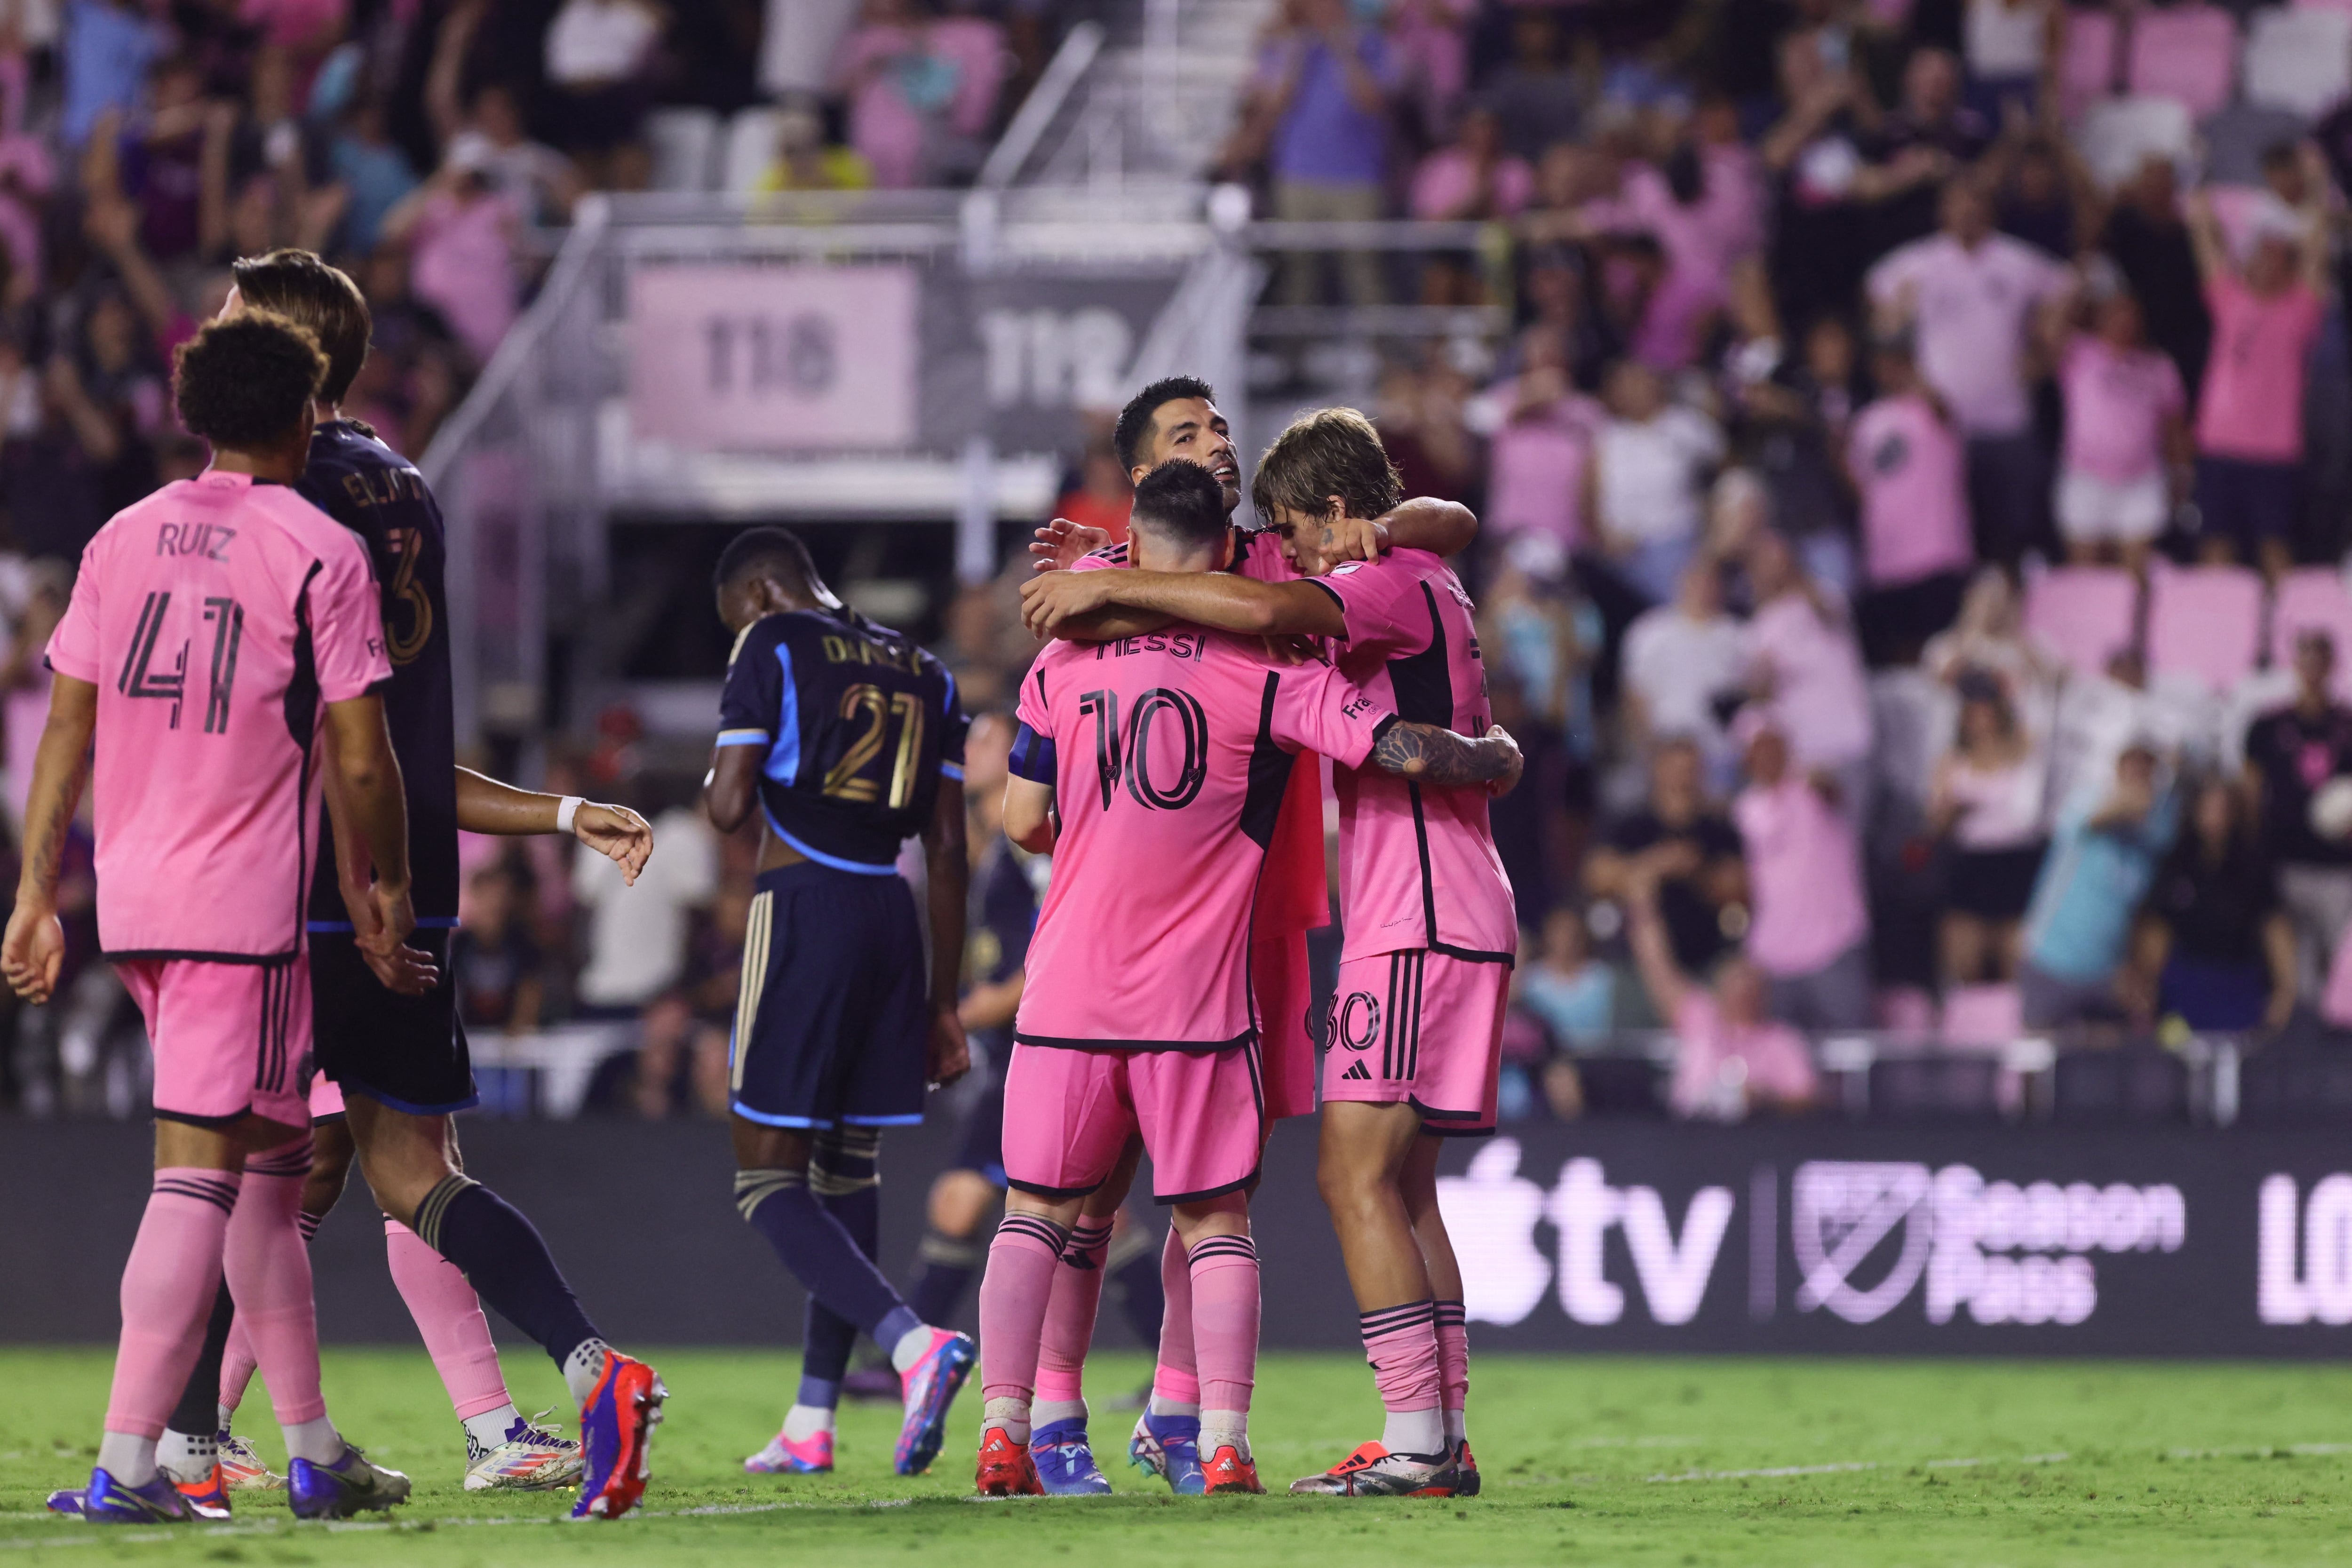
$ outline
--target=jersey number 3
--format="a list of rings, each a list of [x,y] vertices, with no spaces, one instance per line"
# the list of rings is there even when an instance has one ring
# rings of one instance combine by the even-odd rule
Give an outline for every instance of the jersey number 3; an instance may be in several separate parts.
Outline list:
[[[852,723],[865,722],[824,779],[823,794],[861,805],[883,801],[890,810],[905,810],[913,799],[926,716],[921,700],[910,692],[887,692],[871,683],[851,685],[844,693],[840,716]],[[887,797],[882,781],[869,772],[887,751],[892,752]],[[896,731],[895,749],[890,745],[892,729]]]

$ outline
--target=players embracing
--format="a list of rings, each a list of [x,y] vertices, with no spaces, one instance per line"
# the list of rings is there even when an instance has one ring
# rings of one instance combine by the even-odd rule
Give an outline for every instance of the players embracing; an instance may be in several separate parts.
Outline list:
[[[1301,751],[1412,783],[1412,803],[1515,783],[1519,754],[1504,734],[1469,741],[1450,727],[1484,705],[1482,687],[1461,713],[1416,695],[1428,720],[1406,716],[1321,660],[1293,662],[1260,637],[1187,625],[1097,643],[1055,642],[1024,679],[1005,827],[1025,847],[1055,849],[1056,869],[1034,941],[1006,1087],[1005,1172],[1013,1191],[982,1289],[984,1413],[978,1489],[994,1496],[1040,1491],[1029,1447],[1029,1406],[1055,1266],[1087,1197],[1112,1175],[1131,1136],[1139,1135],[1189,1259],[1192,1338],[1200,1381],[1199,1448],[1207,1492],[1260,1490],[1246,1434],[1259,1318],[1258,1267],[1246,1215],[1265,1133],[1259,1018],[1249,975],[1250,917],[1276,819]],[[1129,570],[1066,574],[1112,604],[1128,580],[1222,577],[1235,551],[1218,479],[1198,462],[1168,461],[1137,485]],[[1441,1440],[1426,1468],[1444,1485],[1455,1468]]]
[[[1469,1494],[1479,1485],[1464,1424],[1468,1358],[1460,1275],[1435,1200],[1436,1138],[1492,1131],[1507,984],[1517,936],[1514,900],[1492,838],[1483,794],[1444,790],[1334,754],[1340,821],[1339,879],[1346,934],[1324,1060],[1318,1181],[1338,1231],[1388,1421],[1382,1437],[1291,1489],[1340,1495]],[[1399,480],[1370,422],[1349,409],[1326,409],[1297,420],[1264,455],[1252,495],[1299,580],[1270,583],[1223,573],[1139,571],[1051,574],[1026,585],[1024,616],[1044,635],[1099,627],[1117,607],[1235,632],[1324,637],[1341,673],[1407,720],[1474,735],[1486,728],[1489,711],[1468,595],[1437,555],[1404,547],[1360,563],[1338,558],[1349,521],[1380,516],[1398,504]]]

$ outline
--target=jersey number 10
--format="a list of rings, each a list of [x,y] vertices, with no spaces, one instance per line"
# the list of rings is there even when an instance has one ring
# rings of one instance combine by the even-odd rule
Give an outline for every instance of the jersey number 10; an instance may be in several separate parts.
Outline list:
[[[1197,798],[1206,779],[1208,727],[1202,705],[1189,692],[1155,687],[1140,693],[1130,707],[1125,733],[1121,732],[1118,693],[1106,689],[1084,693],[1078,707],[1095,719],[1096,761],[1103,810],[1109,810],[1123,776],[1129,796],[1148,809],[1181,809]],[[1154,721],[1162,715],[1171,715],[1181,727],[1181,753],[1171,788],[1152,777],[1149,747]]]
[[[904,810],[912,803],[917,779],[917,763],[921,752],[925,720],[923,701],[913,693],[886,691],[871,683],[850,686],[843,694],[841,718],[854,723],[863,719],[865,725],[824,778],[824,795],[863,805],[883,800],[889,810]],[[896,726],[896,742],[886,798],[881,781],[867,772],[890,746],[890,731]]]

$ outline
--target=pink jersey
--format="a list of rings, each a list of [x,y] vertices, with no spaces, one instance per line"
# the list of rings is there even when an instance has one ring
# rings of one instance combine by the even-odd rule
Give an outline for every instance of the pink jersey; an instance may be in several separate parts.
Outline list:
[[[1903,584],[1969,567],[1973,558],[1966,486],[1965,449],[1959,436],[1948,426],[1926,394],[1916,392],[1878,399],[1854,418],[1848,442],[1848,464],[1860,493],[1866,580],[1874,588]]]
[[[99,687],[93,784],[100,942],[108,955],[240,959],[291,955],[299,949],[303,898],[314,855],[305,826],[316,815],[310,746],[321,703],[358,699],[392,674],[383,642],[380,598],[362,542],[288,488],[213,470],[168,486],[121,512],[86,547],[68,607],[47,648],[52,669]]]
[[[1345,930],[1342,961],[1423,947],[1458,959],[1510,963],[1518,945],[1514,895],[1492,837],[1484,790],[1433,788],[1352,765],[1334,770],[1340,813],[1340,904]],[[1485,674],[1473,626],[1473,603],[1444,562],[1426,551],[1400,549],[1373,563],[1350,563],[1312,581],[1339,602],[1347,630],[1338,667],[1377,701],[1393,707],[1403,719],[1440,725],[1474,739],[1490,726]]]
[[[1177,626],[1161,633],[1097,644],[1052,643],[1021,683],[1013,773],[1055,787],[1060,824],[1052,878],[1026,961],[1027,981],[1015,1026],[1015,1040],[1031,1045],[1122,1049],[1215,1050],[1250,1042],[1257,1034],[1246,956],[1262,864],[1299,751],[1310,749],[1352,767],[1366,758],[1390,711],[1326,665],[1275,666],[1259,639]]]
[[[2069,340],[2058,375],[2065,400],[2064,467],[2115,483],[2126,484],[2162,474],[2165,464],[2162,438],[2166,418],[2186,408],[2185,388],[2169,355],[2153,349],[2120,350],[2098,336],[2079,334]]]

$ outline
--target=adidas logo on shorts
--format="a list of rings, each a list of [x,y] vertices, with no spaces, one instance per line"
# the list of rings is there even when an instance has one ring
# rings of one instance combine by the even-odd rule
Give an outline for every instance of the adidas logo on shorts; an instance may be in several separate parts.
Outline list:
[[[1360,1060],[1349,1067],[1341,1076],[1343,1080],[1360,1081],[1369,1081],[1371,1076],[1368,1070],[1365,1063]]]

